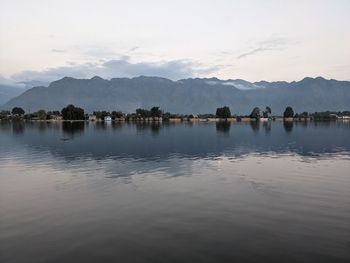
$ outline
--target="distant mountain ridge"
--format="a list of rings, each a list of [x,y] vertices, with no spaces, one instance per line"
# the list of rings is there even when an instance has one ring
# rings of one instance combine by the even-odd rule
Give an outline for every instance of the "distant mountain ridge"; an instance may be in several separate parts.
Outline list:
[[[286,106],[292,106],[296,112],[306,111],[310,112],[330,110],[350,110],[350,81],[327,80],[321,77],[313,78],[305,78],[300,81],[286,82],[282,81],[274,82],[261,81],[257,82],[250,82],[238,79],[234,80],[220,80],[216,78],[192,78],[175,81],[159,77],[149,77],[143,76],[132,78],[115,78],[108,80],[96,76],[90,79],[78,79],[66,77],[53,82],[47,87],[40,86],[29,89],[22,94],[12,99],[3,105],[1,109],[10,109],[16,106],[20,106],[27,111],[35,111],[40,109],[51,110],[59,110],[68,104],[73,104],[83,108],[88,112],[99,110],[120,110],[126,112],[133,112],[137,108],[149,108],[153,106],[159,106],[165,111],[176,113],[214,113],[216,108],[225,105],[229,106],[234,114],[249,114],[254,106],[262,107],[270,106],[275,114],[281,114]]]
[[[29,88],[23,87],[23,88],[15,86],[7,85],[0,84],[0,105],[4,104],[5,103],[11,99],[21,94],[26,90]]]

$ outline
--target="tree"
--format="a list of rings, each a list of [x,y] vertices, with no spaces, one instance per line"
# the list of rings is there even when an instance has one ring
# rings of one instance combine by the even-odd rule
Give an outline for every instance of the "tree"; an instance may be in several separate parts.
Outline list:
[[[56,110],[54,111],[50,111],[46,113],[49,115],[54,115],[59,116],[60,114],[60,112]]]
[[[251,113],[250,116],[250,118],[260,119],[261,115],[260,114],[260,109],[259,107],[255,107]]]
[[[162,112],[161,111],[159,107],[152,107],[150,111],[152,117],[161,117]]]
[[[171,113],[169,112],[165,112],[167,113],[163,113],[162,116],[163,120],[169,120],[171,117]]]
[[[265,118],[269,118],[269,113],[270,115],[272,111],[270,107],[268,106],[267,105],[264,112],[263,110],[263,117]]]
[[[39,110],[36,114],[40,120],[46,120],[47,119],[47,115],[45,110]]]
[[[13,108],[11,113],[14,115],[22,115],[26,112],[21,108],[19,107],[15,107]]]
[[[266,106],[266,112],[270,114],[272,113],[272,111],[270,107],[268,106]]]
[[[122,118],[124,116],[122,112],[118,111],[112,111],[111,116],[113,120],[117,118]]]
[[[225,106],[221,108],[217,108],[216,113],[216,117],[226,119],[231,117],[231,112],[229,107],[227,106]]]
[[[308,112],[304,112],[299,116],[302,118],[308,118],[309,117],[309,113]]]
[[[61,113],[64,120],[84,120],[85,118],[84,110],[82,108],[76,107],[73,105],[71,104],[66,107],[62,109]]]
[[[144,118],[152,117],[151,116],[151,112],[149,110],[145,109],[138,108],[137,110],[136,108],[136,113],[139,117]]]
[[[0,119],[5,119],[9,116],[7,115],[10,115],[10,111],[6,111],[2,110],[0,113]]]
[[[294,112],[292,108],[293,107],[288,106],[288,108],[287,106],[283,114],[284,119],[285,118],[292,118],[294,116]]]
[[[93,112],[93,113],[96,117],[96,118],[100,120],[104,120],[105,118],[106,117],[111,115],[109,112],[105,111],[96,111],[98,112]]]

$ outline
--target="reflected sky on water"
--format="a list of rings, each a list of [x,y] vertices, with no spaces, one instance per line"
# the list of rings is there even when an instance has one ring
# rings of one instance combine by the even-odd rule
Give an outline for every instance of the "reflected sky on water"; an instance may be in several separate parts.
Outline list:
[[[0,262],[7,262],[259,262],[263,261],[304,262],[345,262],[350,260],[348,249],[350,233],[350,139],[350,124],[346,122],[294,123],[273,122],[255,123],[192,123],[170,124],[145,123],[23,122],[1,122],[0,130]]]

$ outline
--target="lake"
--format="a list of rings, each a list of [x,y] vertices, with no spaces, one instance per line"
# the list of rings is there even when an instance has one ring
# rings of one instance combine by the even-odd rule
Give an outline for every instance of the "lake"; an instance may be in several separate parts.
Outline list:
[[[175,124],[87,123],[1,122],[0,127],[0,261],[5,262],[243,262],[350,262],[350,122],[270,123],[187,123]]]

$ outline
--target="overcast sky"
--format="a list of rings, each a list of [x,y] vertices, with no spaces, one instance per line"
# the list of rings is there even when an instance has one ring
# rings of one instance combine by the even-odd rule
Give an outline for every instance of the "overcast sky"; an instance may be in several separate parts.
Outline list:
[[[350,80],[350,0],[310,1],[306,0],[276,1],[192,0],[161,1],[73,0],[0,0],[0,81],[51,81],[67,75],[81,78],[99,75],[105,78],[145,75],[156,75],[176,79],[191,77],[217,77],[223,79],[234,79],[239,78],[251,81],[268,80],[299,80],[306,76],[314,77],[319,76],[343,80]]]

